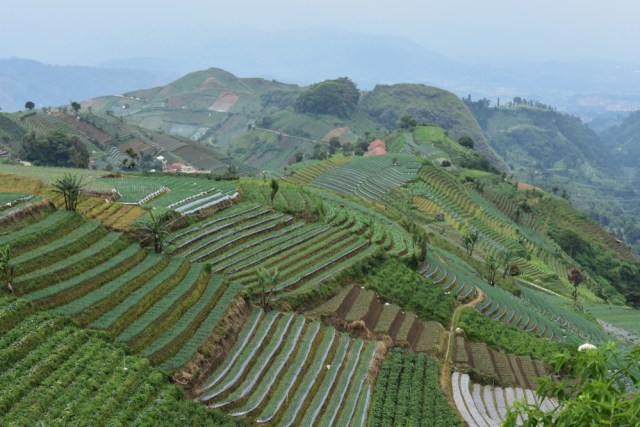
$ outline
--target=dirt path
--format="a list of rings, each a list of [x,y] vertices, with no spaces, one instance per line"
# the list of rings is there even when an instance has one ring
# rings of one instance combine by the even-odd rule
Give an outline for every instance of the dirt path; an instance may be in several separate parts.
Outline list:
[[[455,335],[455,326],[460,313],[463,309],[477,306],[484,300],[485,295],[480,288],[476,287],[477,295],[475,299],[467,303],[456,308],[452,316],[447,341],[447,349],[444,358],[440,374],[441,391],[446,395],[451,407],[457,410],[453,398],[451,386],[451,377],[449,374],[451,367],[450,355],[453,344],[453,338]]]

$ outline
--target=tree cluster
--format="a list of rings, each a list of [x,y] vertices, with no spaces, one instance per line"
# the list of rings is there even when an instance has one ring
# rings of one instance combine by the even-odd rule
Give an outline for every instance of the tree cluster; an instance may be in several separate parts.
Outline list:
[[[312,85],[297,98],[295,105],[295,111],[305,114],[321,114],[334,115],[341,118],[348,118],[355,110],[358,104],[360,94],[355,85],[348,77],[342,77],[334,80],[328,80],[318,83]]]
[[[70,136],[64,132],[58,129],[49,131],[45,137],[38,137],[32,132],[25,136],[22,143],[22,154],[23,158],[38,165],[85,168],[89,165],[90,154],[86,144],[80,140],[77,136]]]

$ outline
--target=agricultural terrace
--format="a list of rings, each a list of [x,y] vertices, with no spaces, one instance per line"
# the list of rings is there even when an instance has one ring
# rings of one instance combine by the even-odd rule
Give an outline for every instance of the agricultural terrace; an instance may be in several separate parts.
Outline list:
[[[402,145],[400,152],[410,153],[424,158],[441,159],[449,159],[457,154],[468,153],[467,149],[449,137],[445,130],[437,126],[418,126],[413,131],[402,134],[403,141],[398,141]]]
[[[524,399],[527,403],[537,405],[544,411],[551,411],[557,406],[557,402],[548,400],[540,401],[533,390],[516,387],[495,387],[488,385],[482,385],[471,382],[469,375],[453,372],[451,380],[455,404],[465,423],[471,427],[487,427],[500,426],[505,419],[508,409],[515,401]],[[523,420],[519,419],[517,424],[522,424]]]
[[[411,256],[419,250],[410,234],[396,222],[379,213],[375,209],[328,191],[320,190],[313,190],[323,200],[324,220],[327,224],[354,232],[366,238],[377,245],[382,246],[388,254],[403,257]]]
[[[326,160],[311,160],[289,166],[290,175],[286,176],[286,181],[296,184],[302,185],[306,185],[331,169],[337,166],[347,162],[353,159],[353,157],[341,156],[334,156]]]
[[[116,178],[102,178],[98,181],[100,186],[117,190],[121,195],[118,201],[124,203],[134,203],[152,207],[172,209],[185,215],[196,212],[197,210],[212,206],[225,200],[225,196],[232,195],[235,191],[236,184],[234,182],[218,181],[196,176],[176,176],[164,174],[160,175],[126,175]]]
[[[383,363],[377,377],[369,417],[368,427],[375,427],[404,425],[411,426],[463,426],[462,422],[448,404],[446,397],[441,393],[438,377],[439,365],[436,359],[421,354],[417,355],[395,349],[390,351]]]
[[[28,193],[10,193],[0,192],[0,218],[4,217],[32,205],[42,199],[39,197],[35,197]]]
[[[476,343],[467,341],[461,336],[456,336],[453,354],[453,361],[457,369],[466,372],[472,369],[478,374],[489,380],[504,386],[513,386],[535,390],[538,385],[539,378],[548,376],[549,372],[543,362],[533,359],[528,356],[516,355],[499,351],[492,350],[483,342]]]
[[[12,245],[12,262],[16,270],[14,285],[15,293],[29,300],[38,308],[50,308],[58,313],[71,316],[82,326],[105,329],[119,341],[126,343],[137,352],[166,369],[177,369],[191,358],[233,305],[239,303],[240,285],[226,283],[222,277],[209,275],[202,264],[192,264],[183,259],[148,253],[122,233],[109,232],[97,221],[87,221],[79,214],[66,211],[48,211],[37,220],[0,237],[0,245]]]
[[[367,378],[378,343],[354,340],[330,327],[324,327],[317,321],[309,322],[302,316],[291,313],[265,312],[255,308],[240,333],[236,343],[222,364],[205,382],[198,399],[211,408],[221,408],[232,415],[248,417],[258,423],[273,425],[322,425],[359,426],[364,425],[370,400],[371,388]]]
[[[434,249],[429,254],[427,265],[422,271],[424,275],[442,286],[444,292],[454,293],[458,299],[467,300],[477,286],[485,295],[485,300],[476,308],[479,312],[490,318],[500,321],[506,325],[518,328],[542,338],[577,344],[583,341],[580,335],[589,334],[590,329],[584,330],[579,329],[581,324],[558,323],[558,314],[548,310],[543,310],[524,299],[516,297],[511,293],[497,286],[490,286],[485,279],[478,276],[477,272],[462,259],[450,253]],[[567,315],[569,323],[572,317]]]
[[[335,324],[342,322],[345,329],[352,328],[356,321],[362,321],[367,330],[380,339],[390,337],[397,345],[418,352],[440,355],[444,347],[446,332],[440,323],[434,321],[422,322],[413,312],[405,312],[398,305],[382,301],[374,291],[357,286],[351,286],[344,289],[336,296],[310,312],[312,316],[318,315],[330,319],[330,323]]]
[[[439,166],[431,165],[424,165],[417,174],[420,181],[413,185],[415,198],[414,203],[421,210],[428,214],[434,211],[442,212],[445,216],[445,220],[458,229],[467,226],[478,231],[482,249],[489,252],[520,249],[523,247],[517,241],[516,228],[509,220],[489,207],[488,203],[480,204],[472,196],[469,189],[457,182],[456,177]]]
[[[106,340],[103,334],[79,329],[66,319],[46,312],[33,313],[31,305],[23,299],[0,297],[0,411],[3,425],[36,425],[46,422],[65,424],[92,425],[98,420],[105,425],[180,425],[186,419],[195,424],[205,426],[233,425],[233,421],[217,412],[207,411],[197,404],[182,398],[182,391],[172,384],[164,373],[151,369],[148,360],[127,354],[124,348],[115,346]]]
[[[414,179],[421,164],[416,157],[400,153],[396,154],[370,157],[358,157],[348,162],[335,166],[310,182],[312,186],[321,187],[371,200],[378,200],[386,193]]]
[[[19,118],[20,124],[24,126],[29,132],[34,132],[38,137],[42,137],[46,136],[48,132],[55,130],[59,130],[71,136],[76,136],[85,143],[89,143],[87,137],[81,132],[64,121],[52,114],[48,114],[43,112],[31,112]]]
[[[598,319],[606,322],[618,328],[621,328],[634,335],[640,338],[640,323],[638,323],[638,311],[628,307],[603,304],[586,305],[585,309],[586,313]]]
[[[528,253],[527,260],[521,256],[514,260],[523,275],[543,286],[566,295],[570,294],[569,286],[565,279],[570,266],[575,264],[566,254],[558,253],[559,248],[550,242],[542,234],[527,229],[514,223],[492,205],[479,193],[470,186],[463,186],[457,182],[455,176],[437,166],[423,166],[418,175],[422,181],[414,185],[414,203],[420,211],[427,215],[443,212],[446,221],[458,230],[465,226],[478,231],[480,239],[478,246],[480,252],[491,253],[510,251],[521,254]]]
[[[297,290],[301,291],[314,286],[373,251],[376,246],[348,230],[339,229],[320,223],[306,223],[293,217],[254,203],[244,202],[217,212],[202,220],[171,234],[167,239],[168,251],[186,258],[193,262],[205,262],[211,265],[213,274],[225,274],[231,280],[249,287],[257,285],[257,271],[261,268],[278,268],[279,280],[275,290],[280,293],[287,293]]]

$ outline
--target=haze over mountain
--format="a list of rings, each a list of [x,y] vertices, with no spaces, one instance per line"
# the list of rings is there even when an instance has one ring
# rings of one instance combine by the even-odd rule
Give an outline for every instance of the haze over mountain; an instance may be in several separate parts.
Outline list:
[[[258,76],[303,85],[340,76],[349,76],[362,89],[371,89],[375,84],[422,83],[443,88],[461,96],[486,97],[494,102],[520,96],[541,101],[589,119],[606,111],[631,111],[640,107],[638,86],[640,49],[635,41],[640,37],[640,32],[634,20],[638,5],[628,0],[616,0],[608,3],[570,0],[559,3],[548,0],[530,3],[495,0],[480,3],[468,0],[453,3],[425,4],[411,0],[403,0],[389,4],[359,1],[345,3],[332,0],[295,5],[281,0],[263,3],[254,0],[221,5],[201,0],[188,0],[181,3],[138,1],[134,4],[121,0],[91,5],[75,0],[62,0],[53,4],[13,4],[6,11],[0,37],[11,42],[0,44],[0,57],[30,58],[47,63],[133,68],[174,73],[161,84],[195,70],[218,66],[242,77]],[[56,82],[47,75],[48,82],[54,87]],[[154,82],[137,88],[159,84]]]
[[[123,56],[97,62],[95,68],[79,68],[47,67],[41,64],[13,59],[0,61],[0,78],[5,83],[0,86],[0,105],[6,112],[21,109],[28,98],[38,105],[65,104],[71,99],[84,99],[160,85],[195,70],[218,66],[242,77],[259,77],[303,85],[340,76],[349,76],[362,89],[371,90],[376,84],[419,83],[440,87],[462,96],[471,94],[473,98],[487,98],[496,103],[500,98],[504,103],[518,96],[541,101],[589,120],[600,115],[631,111],[640,108],[640,65],[615,61],[540,62],[475,60],[454,60],[406,37],[357,33],[336,29],[322,29],[269,32],[254,30],[218,32],[201,36],[183,44],[169,38],[161,39],[163,48],[145,51],[145,56]],[[126,49],[121,53],[134,52]]]

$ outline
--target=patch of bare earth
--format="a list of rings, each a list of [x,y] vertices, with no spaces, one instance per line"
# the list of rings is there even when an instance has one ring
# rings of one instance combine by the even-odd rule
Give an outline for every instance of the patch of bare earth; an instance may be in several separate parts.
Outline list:
[[[235,94],[230,92],[225,92],[221,94],[216,100],[208,109],[208,110],[225,113],[230,111],[234,104],[238,101],[239,97]]]

